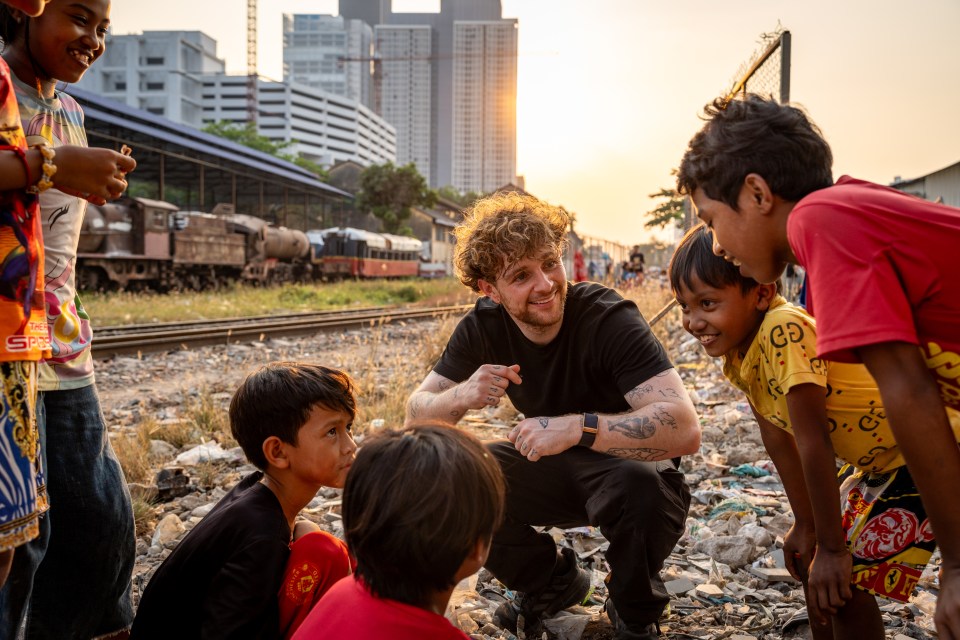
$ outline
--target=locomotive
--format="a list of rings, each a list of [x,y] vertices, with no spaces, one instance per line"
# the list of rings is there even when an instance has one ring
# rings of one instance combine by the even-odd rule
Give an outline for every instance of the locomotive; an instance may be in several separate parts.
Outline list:
[[[231,205],[218,205],[212,213],[180,210],[170,203],[138,197],[126,198],[101,206],[89,205],[82,227],[77,260],[78,288],[82,290],[131,289],[179,290],[216,288],[235,281],[263,284],[315,281],[349,277],[354,278],[408,277],[418,275],[422,243],[416,239],[347,228],[338,228],[303,231],[274,225],[259,218],[234,212]]]

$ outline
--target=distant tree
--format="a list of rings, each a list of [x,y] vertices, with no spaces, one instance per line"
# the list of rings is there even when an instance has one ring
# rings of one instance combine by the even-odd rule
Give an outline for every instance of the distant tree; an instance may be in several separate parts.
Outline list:
[[[259,134],[255,123],[249,122],[242,125],[226,120],[221,120],[203,126],[203,131],[281,158],[281,152],[292,144],[292,141],[286,141],[276,142],[265,136]]]
[[[411,216],[411,207],[418,206],[431,207],[436,203],[437,193],[429,188],[425,180],[412,162],[400,167],[389,162],[379,165],[372,165],[365,168],[360,176],[360,188],[356,198],[355,206],[358,211],[370,211],[380,220],[383,232],[405,235],[412,235],[412,230],[404,223]]]
[[[652,199],[663,199],[664,201],[659,203],[655,209],[648,211],[645,215],[650,218],[643,225],[647,228],[659,227],[664,229],[668,226],[681,227],[684,221],[684,203],[685,197],[678,194],[675,189],[662,188],[658,193],[648,195]]]
[[[323,167],[299,154],[295,155],[283,152],[296,142],[294,141],[275,141],[258,133],[255,123],[248,122],[242,125],[226,120],[221,120],[204,126],[203,131],[291,162],[311,172],[324,182],[329,177]]]
[[[438,196],[454,202],[463,208],[471,206],[477,200],[483,198],[487,194],[480,192],[471,191],[461,192],[451,185],[447,185],[437,190]]]

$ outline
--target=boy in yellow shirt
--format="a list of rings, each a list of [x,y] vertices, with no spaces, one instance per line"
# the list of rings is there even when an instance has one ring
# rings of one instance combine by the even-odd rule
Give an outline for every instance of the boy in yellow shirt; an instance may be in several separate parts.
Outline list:
[[[723,374],[746,394],[761,430],[762,440],[782,479],[797,521],[783,541],[789,572],[803,582],[815,638],[883,639],[884,627],[874,594],[906,602],[936,545],[928,518],[890,429],[876,385],[864,366],[823,361],[816,356],[816,322],[806,311],[780,297],[777,284],[760,284],[741,275],[736,266],[713,253],[711,236],[702,223],[685,234],[670,263],[670,283],[682,311],[684,329],[697,338],[710,356],[723,357]],[[856,472],[837,490],[835,456],[856,467]],[[951,415],[955,437],[960,433],[960,418]]]

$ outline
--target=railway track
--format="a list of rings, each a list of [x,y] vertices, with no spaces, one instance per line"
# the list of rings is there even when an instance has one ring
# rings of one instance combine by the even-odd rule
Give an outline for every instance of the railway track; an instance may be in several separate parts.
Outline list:
[[[201,346],[231,344],[271,338],[309,335],[317,332],[339,330],[401,321],[430,319],[450,315],[462,315],[474,305],[452,305],[438,307],[404,308],[373,307],[360,309],[301,313],[212,320],[103,327],[95,331],[92,347],[93,357],[103,359],[118,355],[131,355],[193,348]]]

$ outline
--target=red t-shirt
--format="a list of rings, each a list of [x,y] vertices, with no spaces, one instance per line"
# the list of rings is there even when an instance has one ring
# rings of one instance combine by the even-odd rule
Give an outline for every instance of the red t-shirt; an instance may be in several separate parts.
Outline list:
[[[859,362],[854,350],[865,345],[897,341],[919,345],[938,383],[945,404],[960,410],[960,278],[957,273],[960,250],[960,209],[933,203],[890,188],[844,176],[834,186],[811,193],[796,204],[788,218],[787,233],[791,249],[808,273],[808,310],[816,316],[818,329],[817,350],[821,358],[844,362]]]
[[[392,600],[377,598],[370,593],[359,580],[349,575],[335,584],[319,601],[293,636],[293,640],[382,640],[386,638],[393,640],[469,640],[466,635],[455,627],[444,617],[430,611]]]

